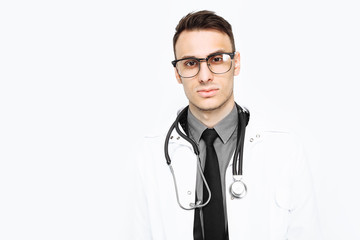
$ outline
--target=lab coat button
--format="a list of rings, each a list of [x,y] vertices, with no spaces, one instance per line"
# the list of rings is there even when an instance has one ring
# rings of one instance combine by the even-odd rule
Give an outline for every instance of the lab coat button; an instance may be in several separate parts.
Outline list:
[[[192,194],[191,191],[188,191],[187,194],[190,195]]]
[[[250,142],[253,142],[255,140],[252,138],[250,138]]]

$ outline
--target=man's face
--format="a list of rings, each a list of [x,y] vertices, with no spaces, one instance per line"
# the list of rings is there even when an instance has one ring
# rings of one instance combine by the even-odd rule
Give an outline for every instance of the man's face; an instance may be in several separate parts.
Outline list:
[[[233,89],[233,84],[234,76],[238,75],[240,70],[240,54],[237,52],[232,63],[231,71],[221,74],[215,74],[210,71],[206,63],[201,61],[199,73],[195,76],[190,78],[182,78],[175,69],[176,77],[179,83],[183,84],[184,90],[189,102],[190,109],[205,111],[210,111],[231,106],[232,107],[234,102]],[[232,52],[232,48],[230,38],[224,33],[214,30],[195,30],[193,31],[185,31],[181,33],[175,46],[175,48],[177,59],[181,59],[186,57],[205,58],[212,53],[223,52],[229,53]]]

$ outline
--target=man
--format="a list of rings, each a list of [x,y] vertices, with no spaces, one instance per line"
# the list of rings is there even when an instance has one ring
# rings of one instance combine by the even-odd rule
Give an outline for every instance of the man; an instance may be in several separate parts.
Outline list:
[[[138,160],[136,196],[137,206],[135,214],[136,239],[175,239],[216,240],[237,239],[241,240],[256,239],[319,239],[312,187],[308,169],[300,147],[289,133],[256,128],[256,115],[250,118],[246,110],[235,103],[233,90],[234,78],[240,72],[240,54],[236,51],[231,25],[223,18],[210,11],[200,11],[186,15],[178,24],[173,40],[175,59],[172,63],[178,83],[183,85],[189,104],[179,115],[180,132],[171,129],[165,141],[165,136],[146,138]],[[233,170],[233,155],[238,146],[242,149],[238,159],[244,159],[244,163],[239,165],[235,162],[235,170]],[[200,163],[196,165],[197,159],[193,153],[198,147]],[[239,195],[231,186],[235,181],[238,185]],[[185,141],[183,137],[191,139],[192,144]],[[243,168],[244,174],[243,180],[240,175]],[[166,152],[164,156],[164,141]]]

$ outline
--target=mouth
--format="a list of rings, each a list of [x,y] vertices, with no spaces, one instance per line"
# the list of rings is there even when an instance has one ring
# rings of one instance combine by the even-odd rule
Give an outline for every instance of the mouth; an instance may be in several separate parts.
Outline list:
[[[197,91],[197,92],[201,97],[208,98],[213,96],[217,93],[219,89],[215,88],[210,88],[212,89],[202,89]]]

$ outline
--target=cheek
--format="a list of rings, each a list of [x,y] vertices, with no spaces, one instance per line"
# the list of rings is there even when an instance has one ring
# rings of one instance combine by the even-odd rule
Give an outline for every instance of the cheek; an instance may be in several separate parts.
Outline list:
[[[182,83],[184,91],[187,97],[188,95],[188,97],[191,96],[192,88],[191,83],[190,85],[187,81],[183,81]]]
[[[221,85],[222,85],[222,89],[224,90],[223,93],[227,95],[228,95],[228,93],[233,91],[234,80],[233,75],[231,77],[231,75],[226,78],[224,78]]]

